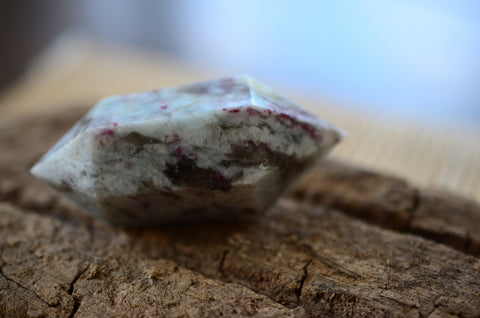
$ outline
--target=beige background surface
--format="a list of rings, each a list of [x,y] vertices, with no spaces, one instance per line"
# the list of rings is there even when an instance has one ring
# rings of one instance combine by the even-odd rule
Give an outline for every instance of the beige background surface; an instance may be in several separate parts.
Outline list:
[[[348,162],[402,177],[419,186],[439,188],[455,192],[480,202],[480,151],[479,130],[469,131],[421,124],[412,119],[386,118],[370,113],[354,111],[345,106],[340,106],[276,87],[270,83],[266,83],[311,111],[348,131],[349,135],[332,153],[332,157]],[[104,96],[158,88],[205,80],[227,75],[218,70],[204,69],[167,57],[143,52],[105,46],[80,37],[63,37],[44,53],[31,67],[29,72],[0,96],[0,123],[29,114],[42,112],[59,107],[68,107],[81,104],[93,104]]]

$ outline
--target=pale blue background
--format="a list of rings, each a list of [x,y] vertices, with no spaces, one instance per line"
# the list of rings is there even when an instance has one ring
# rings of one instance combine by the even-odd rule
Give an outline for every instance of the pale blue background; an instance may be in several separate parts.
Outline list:
[[[169,54],[234,73],[249,73],[267,82],[330,98],[372,111],[442,124],[449,123],[459,127],[480,127],[480,1],[459,0],[455,1],[372,0],[332,1],[289,1],[259,0],[229,1],[221,0],[187,1],[166,1],[90,0],[82,3],[81,9],[95,34],[102,34],[111,39],[119,39],[128,43],[163,50]]]

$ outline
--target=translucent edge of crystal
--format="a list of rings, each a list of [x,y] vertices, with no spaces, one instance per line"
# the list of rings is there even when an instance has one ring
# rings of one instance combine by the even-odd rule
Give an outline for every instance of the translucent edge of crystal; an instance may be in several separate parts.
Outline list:
[[[336,132],[338,134],[339,140],[337,143],[338,143],[347,138],[348,138],[349,134],[346,130],[343,129],[338,127],[339,126],[335,126],[331,124],[330,124],[332,127]]]
[[[247,74],[243,74],[235,74],[232,78],[240,78],[244,81],[251,84],[254,83],[253,87],[257,86],[257,87],[265,89],[269,91],[273,94],[281,98],[290,103],[292,107],[305,111],[310,114],[311,114],[312,118],[304,118],[301,116],[299,116],[298,120],[307,122],[311,122],[315,121],[319,124],[324,126],[337,134],[339,139],[334,145],[345,139],[349,135],[347,131],[335,125],[304,108],[299,104],[282,94],[278,92],[268,85],[258,80]],[[253,95],[251,98],[252,102],[256,100]],[[251,92],[254,93],[254,90]]]

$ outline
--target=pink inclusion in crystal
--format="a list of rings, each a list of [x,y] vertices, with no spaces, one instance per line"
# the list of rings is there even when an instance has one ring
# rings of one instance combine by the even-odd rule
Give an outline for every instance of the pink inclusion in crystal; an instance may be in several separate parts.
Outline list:
[[[250,115],[254,115],[256,112],[252,107],[248,107],[246,110],[247,114]]]
[[[215,174],[216,179],[220,181],[224,181],[226,179],[217,171],[214,172]]]
[[[111,129],[104,129],[102,132],[102,136],[112,136],[114,135],[114,131]]]
[[[176,157],[180,157],[182,154],[182,148],[179,146],[177,146],[175,150],[175,155]]]

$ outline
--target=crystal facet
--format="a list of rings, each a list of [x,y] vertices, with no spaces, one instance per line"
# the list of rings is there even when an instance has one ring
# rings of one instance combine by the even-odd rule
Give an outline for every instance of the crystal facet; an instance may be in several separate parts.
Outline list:
[[[292,102],[249,77],[238,76],[185,86],[106,98],[102,100],[43,156],[31,170],[33,174],[67,195],[92,215],[112,224],[139,226],[174,221],[216,219],[247,217],[264,210],[273,204],[278,196],[304,171],[342,139],[340,130],[307,112]]]

